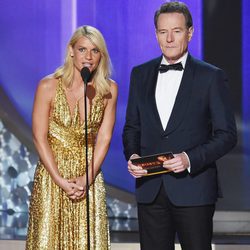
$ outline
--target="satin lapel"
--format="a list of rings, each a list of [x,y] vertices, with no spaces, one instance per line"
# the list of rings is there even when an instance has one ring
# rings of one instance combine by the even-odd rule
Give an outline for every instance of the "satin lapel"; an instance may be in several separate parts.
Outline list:
[[[194,70],[195,66],[191,56],[189,55],[187,59],[183,76],[176,98],[175,102],[169,121],[166,129],[164,133],[165,135],[169,134],[176,129],[181,122],[186,112],[186,108],[188,107],[188,103],[190,99],[192,90],[193,79],[194,75]]]
[[[148,86],[147,93],[147,98],[149,106],[148,108],[149,112],[149,115],[152,117],[153,121],[158,129],[162,130],[161,120],[160,119],[156,104],[155,93],[157,80],[158,74],[158,70],[162,57],[160,57],[156,59],[154,65],[152,65],[152,71],[147,73],[149,73],[149,76],[147,80],[148,84],[146,85]]]

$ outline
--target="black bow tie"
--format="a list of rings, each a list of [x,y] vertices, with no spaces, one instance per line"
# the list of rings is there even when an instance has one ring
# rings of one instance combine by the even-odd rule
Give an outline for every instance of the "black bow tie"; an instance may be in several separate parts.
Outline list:
[[[159,72],[162,73],[164,73],[168,71],[169,70],[176,70],[180,71],[183,70],[183,67],[181,62],[178,62],[180,63],[165,65],[166,64],[161,64],[159,68]]]

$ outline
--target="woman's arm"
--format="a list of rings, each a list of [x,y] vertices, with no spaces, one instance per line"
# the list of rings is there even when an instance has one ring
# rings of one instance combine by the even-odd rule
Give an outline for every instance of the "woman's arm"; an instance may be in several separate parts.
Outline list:
[[[116,114],[116,109],[118,90],[117,84],[113,82],[111,82],[111,91],[110,89],[111,94],[109,99],[108,99],[104,114],[103,120],[99,130],[95,147],[93,161],[93,166],[90,170],[90,175],[89,173],[90,178],[89,183],[91,184],[95,178],[95,177],[99,171],[107,153],[109,148],[112,135],[115,122]]]
[[[79,187],[74,183],[70,183],[65,179],[61,177],[51,149],[48,143],[47,137],[48,135],[49,118],[52,106],[52,103],[55,96],[56,88],[56,79],[50,78],[46,78],[41,80],[38,86],[35,97],[32,116],[32,126],[33,140],[38,153],[41,160],[46,169],[49,173],[53,181],[65,191],[69,196],[73,194],[80,189],[81,190],[83,189]]]
[[[89,184],[90,186],[93,182],[95,178],[98,173],[108,151],[113,131],[115,121],[116,113],[116,105],[117,101],[118,89],[117,84],[113,82],[111,82],[111,86],[109,98],[106,105],[103,118],[102,123],[99,129],[94,151],[93,162],[90,163],[89,168]],[[85,175],[75,179],[76,183],[76,184],[80,185],[84,187],[86,186],[86,177]]]

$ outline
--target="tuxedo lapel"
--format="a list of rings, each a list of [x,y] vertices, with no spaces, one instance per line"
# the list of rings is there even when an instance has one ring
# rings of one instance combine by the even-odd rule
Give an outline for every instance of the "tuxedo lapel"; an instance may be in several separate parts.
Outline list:
[[[185,67],[182,79],[179,90],[178,91],[173,109],[171,113],[169,121],[166,129],[164,133],[166,135],[170,134],[170,133],[176,129],[181,122],[186,112],[186,108],[188,107],[188,103],[191,97],[192,87],[193,82],[194,68],[195,66],[191,56],[189,54],[187,60]]]
[[[162,130],[162,126],[156,103],[155,95],[157,79],[158,75],[158,71],[160,63],[161,63],[162,57],[158,57],[154,62],[154,63],[151,68],[152,70],[153,71],[149,72],[149,76],[147,80],[148,82],[147,96],[149,107],[148,109],[151,116],[156,126],[159,130]]]

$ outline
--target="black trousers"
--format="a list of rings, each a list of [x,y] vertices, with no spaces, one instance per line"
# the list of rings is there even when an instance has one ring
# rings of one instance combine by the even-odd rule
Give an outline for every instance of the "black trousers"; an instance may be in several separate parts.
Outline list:
[[[178,207],[173,205],[168,198],[164,189],[163,185],[162,185],[158,195],[153,203],[147,204],[138,203],[138,209],[139,229],[141,250],[174,250],[175,237],[176,232],[180,243],[183,250],[211,250],[211,243],[213,232],[213,221],[212,221],[215,209],[215,205],[198,206],[190,207]]]

